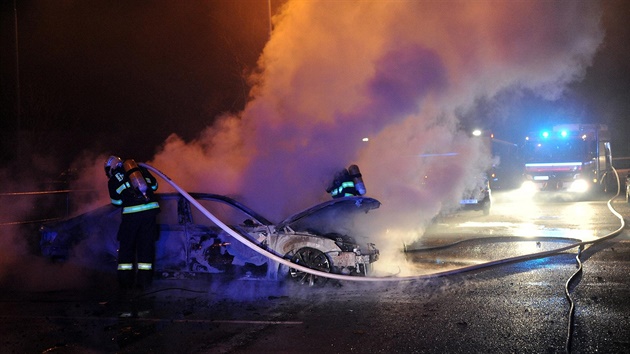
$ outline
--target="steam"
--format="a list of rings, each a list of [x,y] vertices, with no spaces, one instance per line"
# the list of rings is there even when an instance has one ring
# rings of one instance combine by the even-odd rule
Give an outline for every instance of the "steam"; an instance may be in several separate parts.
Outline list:
[[[582,77],[602,38],[597,4],[590,2],[508,2],[476,1],[424,2],[402,1],[348,2],[289,1],[274,19],[274,31],[259,60],[259,71],[249,79],[254,83],[249,104],[238,116],[224,116],[190,145],[175,136],[169,137],[152,163],[190,190],[205,190],[236,195],[272,220],[278,221],[289,214],[329,198],[324,191],[336,171],[356,162],[362,170],[369,196],[379,199],[384,205],[375,213],[379,218],[372,235],[381,248],[395,240],[410,243],[420,236],[427,222],[444,206],[456,201],[461,195],[492,162],[488,141],[470,137],[461,127],[461,113],[474,114],[476,102],[510,92],[531,91],[546,99],[560,98],[566,85]]]
[[[427,224],[444,206],[457,201],[463,191],[490,165],[492,158],[487,142],[470,137],[462,128],[461,115],[475,116],[477,102],[527,91],[549,100],[562,97],[566,85],[582,78],[603,37],[599,22],[600,10],[595,1],[562,1],[289,1],[273,19],[274,30],[259,60],[257,72],[249,77],[252,87],[249,104],[238,114],[219,117],[193,141],[186,142],[174,133],[167,139],[149,164],[158,168],[187,190],[232,195],[275,222],[293,213],[330,198],[324,191],[336,171],[355,162],[361,168],[369,195],[384,203],[364,229],[381,250],[418,240]],[[90,204],[107,203],[107,194],[102,169],[105,156],[85,156],[78,163],[92,172],[79,183],[100,192],[90,197]],[[160,191],[169,191],[168,186],[162,182]]]
[[[71,288],[88,284],[94,280],[90,279],[90,272],[75,262],[55,265],[39,256],[39,234],[37,230],[38,223],[28,223],[28,221],[51,217],[49,210],[59,211],[58,217],[62,216],[65,203],[58,203],[64,200],[63,196],[50,194],[44,195],[33,194],[17,195],[15,193],[25,193],[44,190],[51,187],[41,183],[37,177],[41,175],[47,175],[52,171],[58,171],[57,167],[58,163],[52,159],[47,159],[37,156],[32,156],[29,168],[20,168],[15,165],[0,171],[0,180],[2,184],[0,191],[0,240],[0,288],[4,289],[34,291],[32,290],[44,291],[63,288]],[[82,208],[90,208],[85,203]],[[96,280],[102,283],[103,279]]]

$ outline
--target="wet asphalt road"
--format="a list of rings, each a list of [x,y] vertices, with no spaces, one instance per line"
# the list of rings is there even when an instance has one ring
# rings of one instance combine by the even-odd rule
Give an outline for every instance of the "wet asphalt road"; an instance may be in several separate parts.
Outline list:
[[[158,279],[152,292],[137,295],[132,299],[118,299],[112,276],[99,274],[97,285],[85,289],[48,292],[3,291],[0,300],[0,352],[6,353],[321,353],[561,353],[568,347],[572,353],[630,353],[630,238],[627,229],[619,236],[586,249],[582,254],[583,272],[571,289],[575,307],[573,332],[569,338],[569,303],[565,296],[565,283],[576,271],[576,248],[551,257],[510,263],[452,275],[394,283],[352,283],[332,284],[316,289],[261,280],[220,278],[188,280]],[[567,245],[560,238],[596,239],[617,229],[620,223],[607,209],[605,201],[515,204],[507,194],[495,193],[496,202],[490,215],[471,211],[440,217],[417,245],[408,245],[409,250],[456,243],[450,247],[407,253],[407,262],[412,270],[426,274]],[[630,215],[628,204],[620,201],[613,204],[627,219]],[[538,240],[516,242],[502,239],[513,236],[537,236]]]

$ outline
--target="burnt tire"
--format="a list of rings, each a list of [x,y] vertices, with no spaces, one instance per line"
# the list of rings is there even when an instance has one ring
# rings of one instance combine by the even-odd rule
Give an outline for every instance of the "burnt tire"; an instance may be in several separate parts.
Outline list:
[[[291,262],[301,265],[305,267],[324,272],[330,273],[332,268],[330,261],[326,255],[326,254],[319,250],[309,247],[305,247],[296,251],[291,257]],[[304,284],[310,286],[324,286],[329,278],[317,276],[294,268],[289,268],[288,277],[299,284]]]

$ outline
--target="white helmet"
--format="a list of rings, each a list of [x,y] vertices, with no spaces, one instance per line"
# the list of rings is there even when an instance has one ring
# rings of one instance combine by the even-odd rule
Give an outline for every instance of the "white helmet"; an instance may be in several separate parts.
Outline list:
[[[121,166],[123,162],[121,158],[117,156],[116,156],[111,155],[106,161],[104,167],[105,172],[107,177],[110,178],[112,177],[112,171]]]

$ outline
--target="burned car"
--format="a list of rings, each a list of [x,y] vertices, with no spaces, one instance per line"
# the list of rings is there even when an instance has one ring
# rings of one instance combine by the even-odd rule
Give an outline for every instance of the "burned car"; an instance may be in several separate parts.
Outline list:
[[[488,178],[482,178],[477,185],[470,190],[466,192],[463,197],[460,201],[460,205],[462,209],[483,211],[483,215],[489,215],[492,204],[492,199],[490,186]]]
[[[325,284],[326,279],[302,272],[275,261],[255,251],[250,247],[258,247],[297,264],[324,272],[362,276],[369,274],[371,264],[379,259],[379,251],[362,236],[353,234],[355,224],[361,216],[380,206],[380,201],[365,197],[345,197],[324,202],[275,224],[232,198],[214,194],[194,193],[190,195],[216,217],[251,243],[246,245],[215,225],[183,196],[177,193],[156,194],[162,210],[158,216],[159,237],[156,243],[156,258],[154,266],[157,274],[208,273],[244,273],[264,276],[270,279],[283,279],[288,278],[311,285]],[[110,204],[70,219],[45,224],[40,229],[40,250],[45,257],[58,261],[72,261],[103,270],[115,270],[118,243],[116,237],[121,216],[119,209]]]

